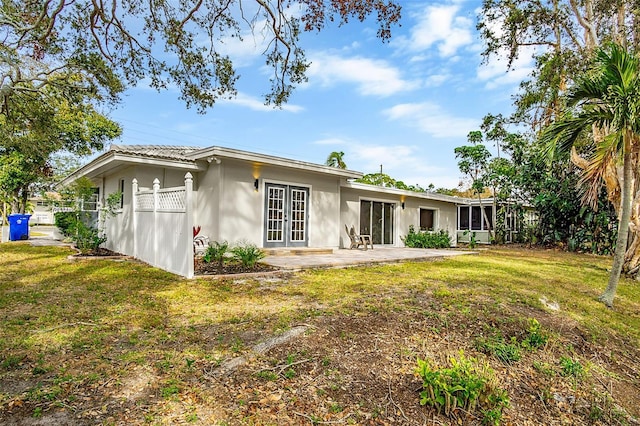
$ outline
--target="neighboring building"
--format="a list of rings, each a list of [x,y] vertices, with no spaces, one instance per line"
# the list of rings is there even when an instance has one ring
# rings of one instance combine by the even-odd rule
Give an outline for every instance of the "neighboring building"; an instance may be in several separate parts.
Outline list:
[[[48,197],[33,197],[29,198],[29,203],[32,208],[31,216],[29,222],[30,225],[52,225],[55,223],[54,214],[59,211],[70,211],[72,208],[70,203],[61,201],[57,193],[47,193]]]
[[[471,200],[433,193],[421,193],[352,182],[362,176],[360,172],[221,147],[198,148],[194,147],[135,145],[112,145],[110,149],[65,179],[61,184],[65,185],[82,176],[92,179],[98,189],[98,196],[102,203],[107,195],[118,191],[122,193],[119,208],[114,216],[106,220],[107,248],[118,252],[135,256],[161,267],[166,261],[157,257],[180,257],[193,237],[192,226],[200,226],[200,235],[207,235],[211,241],[248,242],[264,248],[288,247],[340,248],[350,246],[345,226],[355,226],[361,234],[370,235],[374,245],[403,246],[402,239],[412,225],[417,229],[438,230],[443,229],[453,236],[453,246],[457,243],[458,208],[468,207]],[[164,269],[190,276],[180,271],[190,263],[179,258],[175,265]],[[176,244],[181,246],[176,252],[171,246]]]

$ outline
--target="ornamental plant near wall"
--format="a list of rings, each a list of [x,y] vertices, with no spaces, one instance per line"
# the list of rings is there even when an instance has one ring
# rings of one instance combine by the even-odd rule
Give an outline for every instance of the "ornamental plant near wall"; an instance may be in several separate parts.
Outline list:
[[[409,233],[400,239],[404,242],[406,247],[417,248],[447,248],[451,247],[451,237],[446,230],[440,230],[436,232],[422,231],[416,232],[414,226],[410,224],[409,229]]]

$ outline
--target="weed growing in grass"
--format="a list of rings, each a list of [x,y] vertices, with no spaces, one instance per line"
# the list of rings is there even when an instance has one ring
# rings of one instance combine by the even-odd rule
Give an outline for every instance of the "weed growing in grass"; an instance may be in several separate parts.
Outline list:
[[[476,348],[483,353],[490,354],[494,356],[505,364],[512,364],[520,360],[522,356],[520,350],[520,346],[515,337],[508,342],[501,336],[497,336],[497,337],[483,338],[476,339]]]
[[[179,393],[180,391],[177,380],[171,379],[166,382],[165,386],[161,388],[161,396],[164,398],[169,398]]]
[[[573,377],[579,379],[583,377],[585,373],[584,368],[580,362],[571,358],[572,357],[562,356],[560,359],[561,375],[565,377]]]
[[[0,363],[0,368],[7,371],[13,370],[18,368],[23,358],[23,357],[18,356],[14,355],[8,355],[7,357],[3,359]]]
[[[34,418],[38,418],[42,417],[43,411],[42,407],[35,407],[32,413],[32,417]]]
[[[485,410],[481,410],[482,414],[482,424],[492,426],[498,426],[502,419],[502,415],[503,409],[509,405],[509,399],[506,391],[501,389],[496,389],[496,391],[488,396],[488,401],[490,406],[493,406],[493,408]]]
[[[552,377],[556,375],[556,372],[552,366],[546,362],[534,361],[533,364],[533,368],[537,371],[548,377]]]
[[[545,345],[549,338],[548,334],[542,331],[540,323],[534,318],[528,318],[528,325],[527,334],[522,342],[523,347],[530,349],[536,349]]]
[[[480,351],[494,356],[502,362],[506,364],[512,364],[520,360],[522,356],[521,349],[532,350],[537,349],[545,345],[549,338],[548,334],[542,330],[539,322],[534,318],[529,318],[527,322],[527,329],[525,335],[519,343],[517,337],[513,337],[508,341],[506,341],[499,330],[492,330],[493,336],[486,338],[478,338],[475,342],[476,348]]]
[[[195,359],[187,358],[185,360],[186,366],[188,371],[193,371],[195,362]]]
[[[416,372],[423,381],[423,389],[420,393],[420,404],[432,406],[439,412],[451,417],[455,416],[458,410],[471,411],[479,408],[486,420],[487,424],[497,425],[500,421],[503,409],[508,406],[509,400],[505,391],[494,386],[495,374],[487,363],[479,363],[477,359],[470,357],[466,358],[461,350],[458,356],[450,358],[451,368],[441,368],[431,365],[428,360],[417,359],[418,366]]]
[[[256,377],[260,378],[267,381],[274,381],[278,379],[278,374],[272,371],[268,370],[262,370],[255,373]]]
[[[341,405],[337,403],[333,403],[329,408],[329,411],[332,413],[339,413],[343,411],[344,407]]]

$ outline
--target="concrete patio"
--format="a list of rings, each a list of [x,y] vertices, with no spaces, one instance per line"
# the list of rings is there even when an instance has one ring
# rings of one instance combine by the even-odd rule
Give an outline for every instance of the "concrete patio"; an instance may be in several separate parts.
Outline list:
[[[335,268],[360,265],[366,265],[382,263],[394,263],[406,261],[421,261],[434,260],[454,256],[476,254],[478,252],[447,249],[427,249],[384,247],[376,247],[372,250],[353,249],[320,250],[296,251],[297,254],[279,253],[265,257],[263,262],[276,267],[289,270],[320,268]]]

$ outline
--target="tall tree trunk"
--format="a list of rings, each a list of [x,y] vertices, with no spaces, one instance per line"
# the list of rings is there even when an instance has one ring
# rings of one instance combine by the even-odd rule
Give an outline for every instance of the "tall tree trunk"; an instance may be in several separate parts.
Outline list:
[[[623,265],[627,246],[629,225],[631,212],[632,180],[632,164],[631,143],[626,137],[623,170],[622,194],[621,199],[621,212],[618,229],[618,233],[612,268],[607,286],[604,292],[598,299],[609,307],[613,307],[613,300],[615,296]]]

